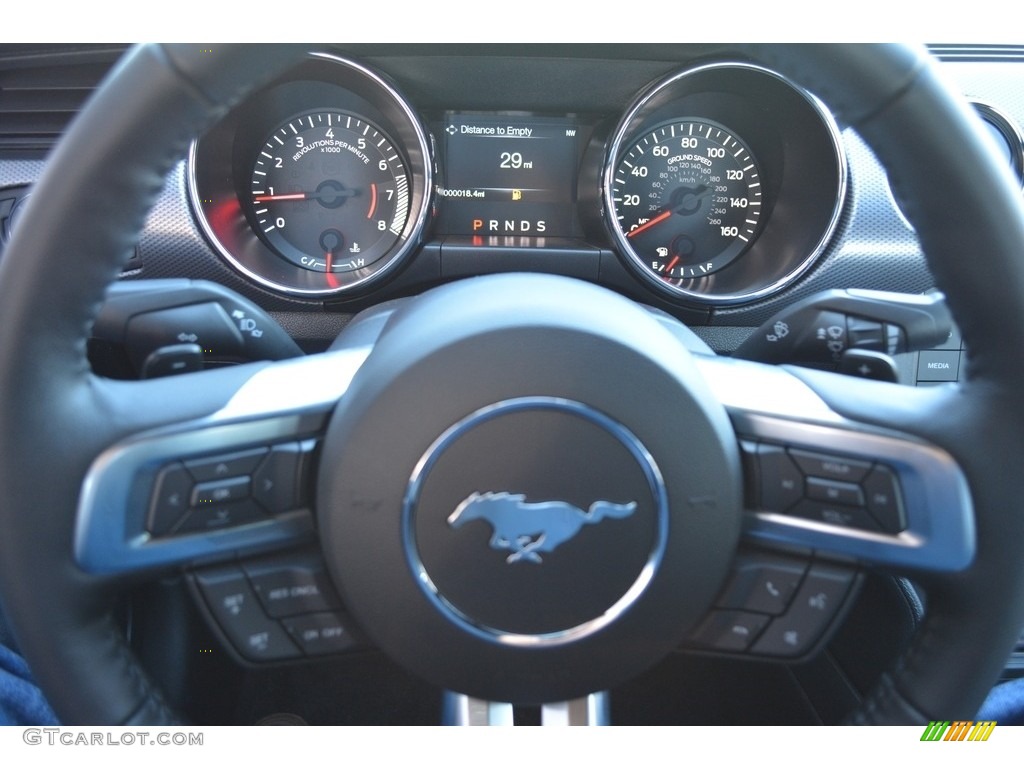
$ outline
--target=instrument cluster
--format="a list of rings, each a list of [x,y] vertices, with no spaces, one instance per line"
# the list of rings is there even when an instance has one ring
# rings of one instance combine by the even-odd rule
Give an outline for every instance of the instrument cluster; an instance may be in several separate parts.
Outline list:
[[[829,113],[814,96],[772,71],[741,61],[714,61],[671,71],[636,93],[631,104],[614,113],[577,109],[568,93],[564,112],[524,109],[521,103],[430,104],[411,99],[384,73],[367,64],[326,53],[311,53],[305,62],[248,98],[193,144],[188,165],[189,196],[200,227],[223,259],[248,279],[285,296],[330,299],[366,296],[389,281],[399,281],[417,259],[449,257],[449,269],[428,270],[439,279],[476,273],[538,269],[602,280],[611,259],[629,276],[634,294],[656,296],[662,303],[695,308],[749,303],[781,291],[817,262],[835,232],[846,197],[847,166],[840,133]]]

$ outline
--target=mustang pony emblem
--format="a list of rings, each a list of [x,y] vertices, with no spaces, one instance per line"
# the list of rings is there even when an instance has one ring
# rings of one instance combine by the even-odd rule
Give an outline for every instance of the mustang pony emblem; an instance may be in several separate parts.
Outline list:
[[[448,519],[448,525],[457,529],[469,521],[481,519],[489,523],[493,531],[489,544],[494,549],[511,551],[505,562],[511,563],[523,560],[538,563],[542,562],[539,552],[550,552],[576,535],[584,525],[597,523],[606,518],[626,518],[636,510],[636,502],[618,504],[605,501],[596,501],[585,511],[566,502],[554,501],[531,503],[525,501],[525,495],[502,492],[474,493],[460,503]]]

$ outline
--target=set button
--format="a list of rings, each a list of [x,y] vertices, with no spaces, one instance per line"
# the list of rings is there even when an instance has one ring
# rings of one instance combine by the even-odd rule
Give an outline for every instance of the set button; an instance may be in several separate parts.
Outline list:
[[[201,570],[194,575],[195,582],[212,618],[230,644],[242,658],[252,662],[271,662],[337,653],[365,646],[365,641],[343,609],[320,557],[311,551],[266,557],[238,564]]]

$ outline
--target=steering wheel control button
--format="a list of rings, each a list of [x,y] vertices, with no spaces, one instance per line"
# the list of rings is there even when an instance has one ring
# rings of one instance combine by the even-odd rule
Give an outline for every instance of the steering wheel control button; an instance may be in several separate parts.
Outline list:
[[[218,505],[247,498],[249,495],[251,482],[249,477],[243,476],[197,484],[192,491],[191,506],[197,508],[206,505]]]
[[[866,476],[871,467],[871,463],[836,456],[791,449],[789,453],[804,473],[809,476],[853,483],[858,483]]]
[[[751,649],[753,653],[770,656],[798,657],[808,653],[822,637],[843,604],[855,577],[853,573],[844,569],[815,563],[808,573],[790,608],[784,616],[774,619]]]
[[[564,641],[567,636],[587,636],[627,609],[643,589],[652,569],[657,567],[667,536],[668,513],[660,473],[643,446],[625,428],[581,404],[537,398],[509,402],[478,412],[456,425],[432,446],[410,484],[405,516],[405,537],[410,568],[431,585],[428,596],[449,619],[499,643],[504,635],[515,634],[539,643]],[[494,446],[516,446],[525,451],[524,435],[540,462],[559,462],[564,470],[551,479],[524,478],[519,468],[511,470]]]
[[[693,644],[725,652],[745,652],[770,621],[770,617],[754,613],[726,610],[716,610],[692,633],[690,640]]]
[[[282,623],[307,656],[317,656],[344,652],[364,645],[362,640],[352,632],[352,619],[337,611],[331,612],[316,613],[284,619]]]
[[[245,576],[235,568],[196,574],[196,581],[213,616],[239,654],[250,661],[271,661],[299,657],[301,653],[282,626],[265,615]]]
[[[253,475],[252,482],[252,493],[256,501],[269,512],[273,514],[284,512],[301,505],[298,490],[301,485],[299,481],[300,465],[304,452],[298,442],[273,446]]]
[[[155,536],[160,536],[171,532],[188,511],[193,484],[193,478],[179,462],[162,469],[158,475],[151,501],[148,517],[147,530]]]
[[[808,565],[803,561],[765,555],[754,557],[743,557],[736,564],[732,578],[717,602],[718,607],[744,610],[773,615],[780,615],[784,613],[799,585]]]
[[[760,485],[760,495],[754,495],[750,500],[757,509],[772,512],[779,512],[840,527],[895,534],[907,529],[907,520],[898,473],[884,464],[825,454],[765,443],[756,444],[748,438],[743,438],[742,443],[748,476],[756,478]]]
[[[268,615],[274,618],[278,618],[331,610],[339,607],[339,603],[322,564],[310,562],[277,563],[246,565],[246,570],[256,594]]]
[[[307,506],[311,456],[317,445],[315,440],[309,439],[176,462],[161,469],[154,484],[145,529],[154,536],[211,532],[266,520],[268,516],[279,515]]]
[[[885,532],[896,533],[905,530],[907,525],[897,476],[890,469],[877,464],[865,479],[863,485],[868,510]]]
[[[202,505],[191,510],[185,519],[179,525],[175,533],[207,532],[234,527],[261,520],[267,518],[265,513],[253,500],[248,499],[234,502]]]
[[[864,495],[860,487],[856,484],[814,477],[809,477],[806,482],[806,495],[808,499],[834,504],[858,506],[864,506]]]
[[[268,448],[258,448],[234,453],[186,461],[185,465],[196,481],[201,483],[210,481],[223,480],[234,477],[251,475],[267,453]]]
[[[872,516],[868,513],[866,509],[810,500],[802,500],[789,512],[795,516],[840,527],[880,532],[881,528]]]
[[[758,448],[758,456],[760,464],[761,490],[761,500],[763,508],[772,511],[784,512],[804,497],[804,476],[782,447],[762,443]]]

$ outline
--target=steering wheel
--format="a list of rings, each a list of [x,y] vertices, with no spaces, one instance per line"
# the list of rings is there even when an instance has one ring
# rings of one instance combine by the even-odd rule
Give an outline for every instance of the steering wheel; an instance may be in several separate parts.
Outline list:
[[[318,437],[317,527],[324,556],[347,605],[383,650],[440,686],[492,700],[534,702],[571,698],[627,680],[672,650],[713,604],[742,536],[786,548],[795,544],[911,576],[927,593],[927,615],[912,642],[851,719],[855,722],[902,723],[973,717],[1024,623],[1024,517],[1018,510],[1024,461],[1024,259],[1024,218],[1018,191],[990,153],[974,118],[921,51],[887,46],[752,47],[745,53],[817,93],[868,142],[886,167],[970,350],[959,386],[922,390],[713,357],[699,350],[684,330],[601,288],[553,276],[509,275],[447,285],[359,323],[327,354],[141,382],[100,380],[86,364],[85,341],[94,315],[168,173],[193,138],[247,92],[302,56],[299,48],[170,45],[136,48],[119,64],[55,149],[0,267],[0,389],[0,523],[0,586],[12,629],[57,713],[65,723],[166,724],[178,721],[130,651],[113,612],[118,594],[162,569],[309,541],[313,517],[294,513],[200,537],[160,537],[146,533],[145,502],[162,467],[193,456]],[[744,514],[739,436],[780,446],[879,458],[898,479],[907,507],[907,529],[888,535]],[[512,532],[498,566],[484,543],[454,542],[459,516],[513,491],[583,512],[584,498],[603,500],[617,532],[588,553],[582,534],[554,551]]]

